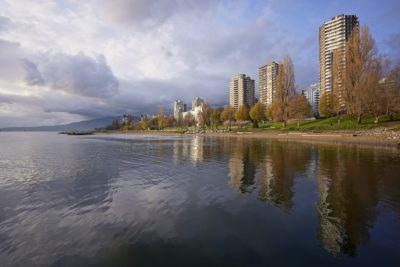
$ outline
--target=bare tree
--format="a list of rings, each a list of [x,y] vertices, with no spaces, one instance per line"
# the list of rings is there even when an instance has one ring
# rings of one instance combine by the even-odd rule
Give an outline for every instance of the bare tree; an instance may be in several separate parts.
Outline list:
[[[284,56],[283,64],[279,65],[278,70],[277,88],[276,97],[273,103],[272,108],[272,114],[274,119],[278,121],[283,123],[283,127],[285,128],[287,123],[288,115],[288,105],[290,100],[295,94],[295,80],[294,67],[291,58],[288,56]]]
[[[393,114],[400,114],[400,58],[399,58],[393,68],[389,72],[388,77],[381,79],[380,84],[383,88],[386,101],[385,113],[390,117],[390,120],[393,120]]]
[[[376,67],[376,60],[377,52],[375,42],[370,34],[367,26],[363,25],[359,32],[358,28],[353,29],[352,33],[346,44],[346,59],[344,77],[344,88],[343,88],[345,99],[345,103],[347,114],[357,116],[358,120],[358,123],[361,123],[362,117],[368,111],[367,109],[366,102],[370,97],[367,89],[373,85],[369,84],[373,81],[369,77]]]
[[[200,125],[203,127],[206,126],[210,126],[211,124],[211,116],[213,111],[209,104],[206,102],[202,104],[201,112],[199,114]]]

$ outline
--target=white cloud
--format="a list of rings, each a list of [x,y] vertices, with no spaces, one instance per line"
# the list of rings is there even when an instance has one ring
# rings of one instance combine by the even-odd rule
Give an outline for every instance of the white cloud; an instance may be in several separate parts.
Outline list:
[[[258,82],[258,66],[272,60],[279,60],[286,54],[292,55],[297,74],[297,81],[302,85],[318,80],[318,20],[312,27],[316,31],[304,33],[300,29],[288,27],[285,23],[287,6],[292,3],[281,1],[163,0],[117,0],[113,1],[99,0],[39,0],[0,1],[0,101],[8,98],[7,109],[15,111],[14,115],[20,114],[27,122],[31,116],[33,122],[40,124],[40,116],[47,124],[51,116],[56,122],[58,115],[66,120],[70,113],[70,120],[132,112],[136,114],[154,112],[161,103],[170,109],[173,99],[179,98],[187,101],[196,96],[207,98],[212,104],[227,104],[229,78],[242,72],[250,75]],[[6,123],[5,107],[0,112],[0,128]],[[22,114],[17,110],[29,110]]]

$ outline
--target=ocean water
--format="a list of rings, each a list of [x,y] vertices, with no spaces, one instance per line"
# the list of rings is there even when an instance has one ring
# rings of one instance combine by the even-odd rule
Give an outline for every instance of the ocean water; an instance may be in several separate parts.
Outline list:
[[[215,137],[120,135],[70,136],[53,133],[0,132],[0,266],[258,266],[400,266],[400,151],[344,145],[321,145],[263,139]]]

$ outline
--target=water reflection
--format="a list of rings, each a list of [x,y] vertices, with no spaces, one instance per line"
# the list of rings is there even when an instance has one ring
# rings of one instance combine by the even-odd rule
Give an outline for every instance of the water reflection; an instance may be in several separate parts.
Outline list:
[[[148,138],[140,137],[117,137],[73,138],[62,136],[38,135],[31,138],[11,136],[1,140],[0,171],[0,262],[6,266],[86,266],[146,264],[150,257],[162,266],[166,258],[184,265],[210,265],[206,260],[214,259],[217,266],[251,266],[307,264],[321,266],[349,263],[362,266],[364,262],[383,263],[373,259],[386,259],[385,265],[396,265],[395,251],[400,250],[400,157],[398,152],[345,146],[325,146],[272,140],[247,138],[169,137]]]
[[[331,253],[335,255],[339,253],[343,253],[352,256],[357,255],[357,246],[366,244],[369,239],[369,230],[372,226],[377,214],[376,206],[379,200],[379,180],[382,171],[377,161],[370,158],[367,153],[354,149],[338,147],[329,149],[318,149],[319,175],[318,174],[319,185],[319,199],[317,207],[320,222],[318,234],[324,248]]]

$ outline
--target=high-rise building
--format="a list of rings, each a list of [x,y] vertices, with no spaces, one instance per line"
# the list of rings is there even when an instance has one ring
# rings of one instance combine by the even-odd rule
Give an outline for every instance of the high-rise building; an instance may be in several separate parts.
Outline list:
[[[319,107],[320,91],[320,85],[319,83],[315,83],[313,84],[312,84],[308,87],[303,90],[302,89],[302,93],[307,99],[307,100],[312,107],[314,115],[318,115],[319,114],[318,105]]]
[[[273,61],[267,64],[260,67],[259,68],[259,86],[260,98],[260,102],[267,106],[273,105],[272,104],[272,103],[275,97],[277,86],[277,78],[278,74],[279,64]]]
[[[255,91],[254,93],[255,84],[254,80],[244,74],[240,74],[240,75],[233,77],[230,82],[230,104],[233,108],[237,109],[239,107],[243,105],[247,105],[250,107],[254,106],[255,100]]]
[[[345,54],[346,42],[350,36],[354,28],[358,27],[359,22],[356,15],[346,15],[342,14],[332,18],[330,21],[324,23],[319,30],[320,54],[320,84],[321,96],[326,92],[330,92],[333,90],[332,71],[334,54],[338,52],[338,66],[344,68],[345,64]],[[337,94],[339,99],[339,103],[342,108],[344,105],[344,100],[342,96],[342,90],[344,85],[339,81]]]
[[[203,105],[205,102],[204,100],[198,97],[197,97],[193,99],[192,102],[192,111],[195,111],[195,109]]]
[[[176,120],[177,118],[177,121],[180,115],[181,114],[186,111],[187,107],[185,103],[181,100],[177,100],[175,101],[174,102],[174,116]]]

